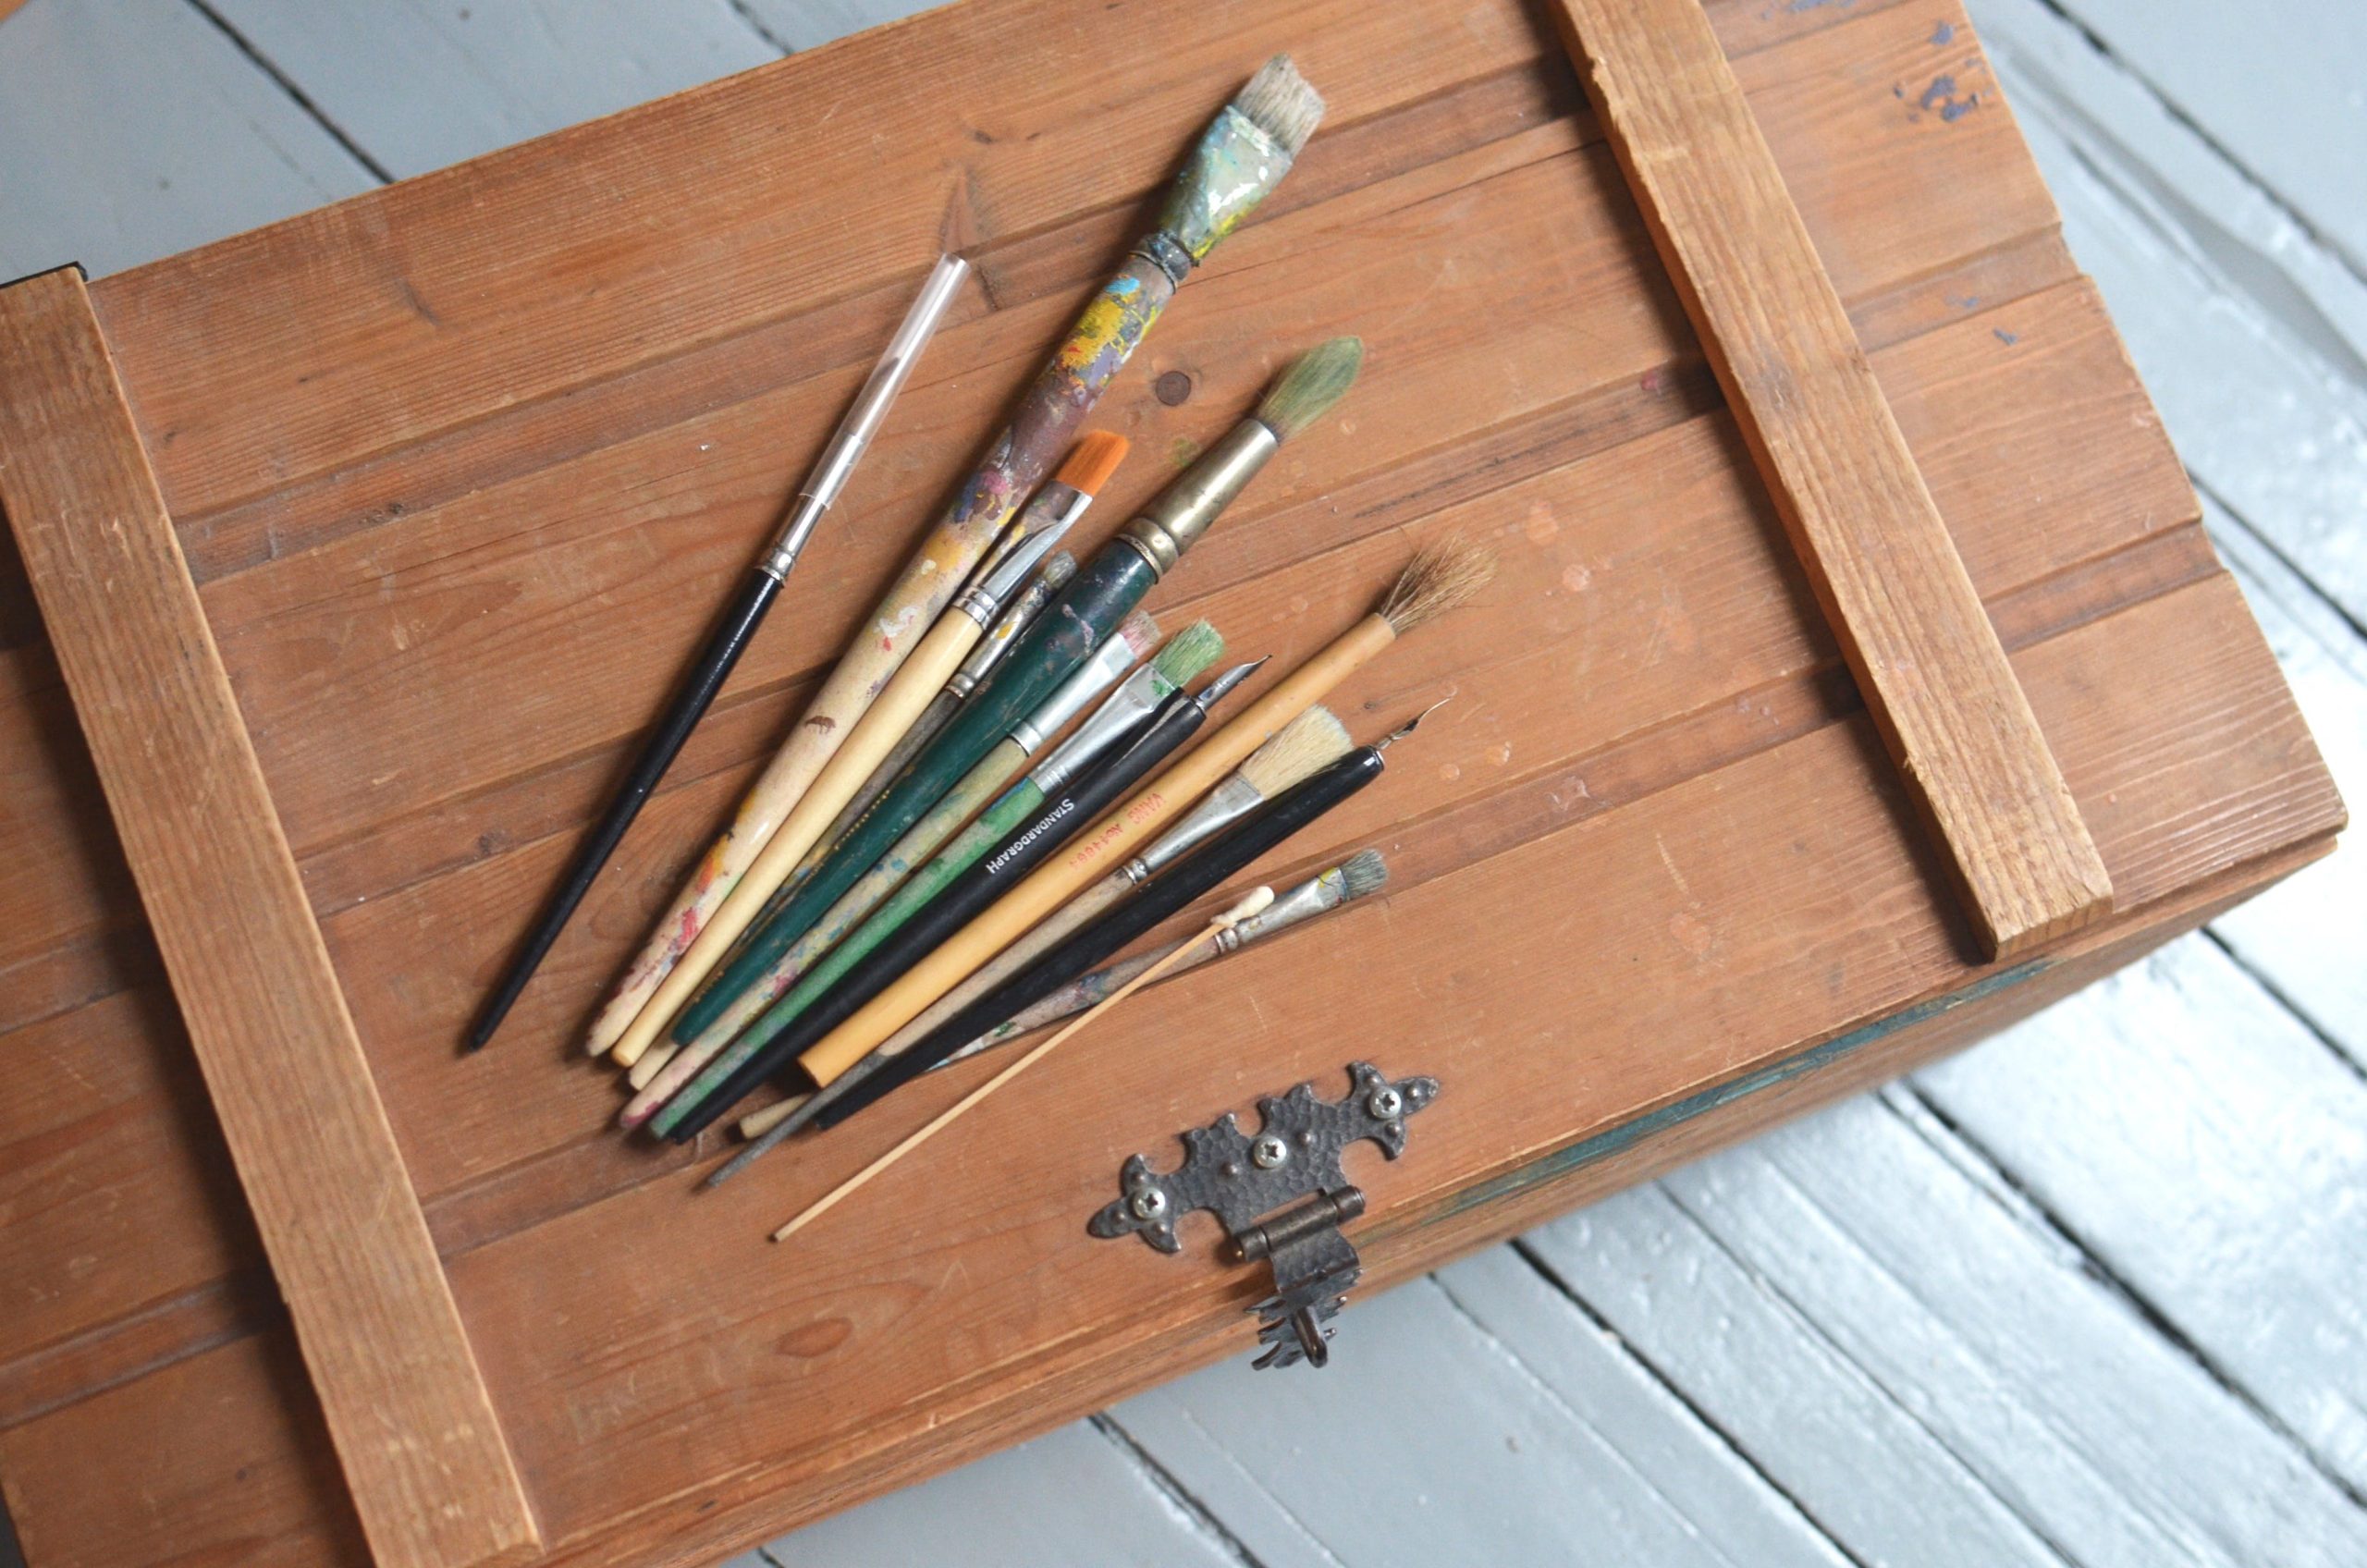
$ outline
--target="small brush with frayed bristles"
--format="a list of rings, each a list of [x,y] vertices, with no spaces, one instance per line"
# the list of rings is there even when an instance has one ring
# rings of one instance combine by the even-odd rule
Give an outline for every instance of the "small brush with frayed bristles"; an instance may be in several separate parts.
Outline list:
[[[1125,435],[1096,430],[1082,436],[1055,476],[1055,481],[1087,496],[1097,495],[1112,476],[1130,450],[1131,443]]]
[[[1354,743],[1343,724],[1327,708],[1318,706],[1308,709],[1287,724],[1240,766],[1236,775],[1265,799],[1271,799],[1346,753]]]
[[[1158,643],[1159,634],[1156,619],[1147,612],[1136,610],[1128,615],[1117,630],[1116,636],[1125,643],[1136,660],[1142,659]]]
[[[1352,386],[1360,370],[1364,347],[1360,337],[1346,336],[1334,338],[1299,356],[1275,381],[1255,411],[1255,418],[1269,428],[1281,442],[1291,441],[1328,412]]]
[[[1344,901],[1351,901],[1367,896],[1386,885],[1389,874],[1385,860],[1377,850],[1366,849],[1352,856],[1341,864]]]
[[[1169,640],[1153,660],[1153,668],[1171,688],[1182,688],[1222,656],[1225,645],[1223,636],[1205,619],[1191,624]]]
[[[1492,554],[1456,536],[1423,548],[1408,564],[1387,594],[1377,612],[1399,637],[1473,598],[1493,577],[1496,563]]]

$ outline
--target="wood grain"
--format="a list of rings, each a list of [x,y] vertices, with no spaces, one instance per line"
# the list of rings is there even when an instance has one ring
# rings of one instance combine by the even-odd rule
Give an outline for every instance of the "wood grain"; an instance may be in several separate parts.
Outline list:
[[[2113,894],[2097,852],[1864,353],[1699,0],[1559,0],[1558,13],[1588,64],[1588,83],[1659,247],[1871,710],[1922,813],[1935,825],[1985,952],[2009,958],[2102,916]]]
[[[235,698],[131,423],[80,274],[64,269],[0,290],[0,361],[45,373],[0,380],[0,489],[196,1053],[377,1561],[393,1568],[447,1568],[524,1560],[542,1542],[239,713]]]
[[[1116,1160],[1359,1047],[1436,1056],[1463,1111],[1374,1180],[1384,1279],[1613,1188],[1920,1058],[2089,975],[2318,852],[2341,811],[1954,4],[1772,6],[1713,0],[1735,71],[1981,595],[2045,726],[2125,901],[2111,924],[2048,950],[2057,967],[2004,990],[1947,898],[1559,42],[1512,3],[1220,6],[1186,23],[1108,108],[1110,81],[1050,66],[1015,93],[984,59],[1140,58],[1138,29],[1158,12],[984,0],[176,260],[95,289],[212,626],[472,1339],[557,1562],[693,1562],[1243,1347],[1239,1277],[1196,1249],[1181,1261],[1095,1252],[1077,1240]],[[1388,898],[1228,969],[1265,1021],[1253,1039],[1202,1029],[1218,991],[1188,979],[1146,992],[1109,1045],[1022,1083],[910,1165],[961,1170],[1009,1197],[993,1211],[916,1207],[903,1169],[799,1239],[791,1268],[761,1232],[884,1144],[826,1138],[737,1196],[692,1191],[688,1150],[653,1156],[606,1133],[608,1075],[577,1071],[561,1047],[653,904],[705,840],[952,475],[1136,224],[1188,122],[1285,45],[1334,100],[1304,162],[1104,409],[1142,450],[1102,513],[1118,518],[1306,342],[1355,331],[1372,349],[1339,423],[1295,444],[1153,605],[1287,664],[1353,619],[1409,549],[1448,529],[1485,537],[1509,564],[1482,605],[1392,650],[1342,690],[1360,736],[1450,690],[1458,696],[1306,857],[1375,843],[1395,872]],[[0,1195],[27,1243],[0,1273],[31,1305],[0,1323],[0,1467],[36,1568],[210,1556],[301,1564],[361,1549],[37,628],[0,654],[0,1027],[25,1091],[0,1097]],[[456,1063],[450,1038],[694,632],[899,307],[905,241],[959,195],[989,288],[937,349],[791,612],[775,619],[549,969],[514,1048]],[[864,236],[842,256],[780,216],[859,183],[841,214]],[[1952,122],[1904,108],[1943,57],[1984,107]],[[825,124],[811,158],[780,158],[778,127]],[[1089,1148],[1012,1136],[1058,1115]]]

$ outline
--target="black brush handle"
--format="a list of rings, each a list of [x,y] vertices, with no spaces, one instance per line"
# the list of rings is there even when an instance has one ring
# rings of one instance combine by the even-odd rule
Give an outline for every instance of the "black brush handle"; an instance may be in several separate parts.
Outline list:
[[[1379,749],[1359,748],[1317,773],[1173,865],[1101,919],[1069,936],[872,1073],[816,1118],[817,1126],[832,1127],[954,1054],[974,1038],[1088,971],[1217,886],[1380,777],[1385,765]]]
[[[1200,729],[1208,710],[1187,692],[1172,692],[1134,742],[1072,782],[1000,847],[950,883],[746,1062],[668,1134],[677,1142],[686,1141],[828,1034],[992,902],[1074,833],[1096,819]]]
[[[752,571],[735,598],[728,605],[600,819],[580,843],[560,881],[472,1027],[466,1046],[471,1052],[483,1047],[494,1035],[738,661],[781,587],[779,580],[763,571]]]

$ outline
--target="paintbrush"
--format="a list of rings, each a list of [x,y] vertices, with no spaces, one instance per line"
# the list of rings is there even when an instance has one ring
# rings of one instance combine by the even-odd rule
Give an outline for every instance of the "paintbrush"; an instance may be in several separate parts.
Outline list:
[[[1138,609],[1122,622],[1116,634],[1096,648],[1042,704],[1011,730],[899,843],[933,833],[930,849],[956,831],[1024,766],[1025,760],[1087,705],[1111,688],[1158,643],[1158,627],[1153,618]],[[776,918],[771,924],[749,926],[726,957],[756,967],[778,956],[784,929],[778,922],[782,912],[805,907],[795,903],[798,892],[784,888],[767,907]],[[685,1013],[701,1009],[700,1016],[712,1016],[730,998],[715,988],[723,977],[719,971],[685,1003]],[[653,1056],[669,1057],[673,1041],[658,1041],[632,1064],[636,1089],[649,1082],[639,1064]],[[619,1054],[643,1049],[636,1036],[619,1043]]]
[[[784,817],[735,897],[719,909],[704,937],[659,988],[651,1004],[669,1011],[760,912],[742,902],[779,886],[977,643],[1005,604],[1016,594],[1046,554],[1091,505],[1093,497],[1122,462],[1130,444],[1123,436],[1096,432],[1085,435],[1059,472],[1005,533],[974,573],[972,582],[944,612],[872,704],[793,809]],[[653,1037],[662,1018],[644,1018],[615,1045],[619,1063],[631,1067]]]
[[[1342,337],[1299,356],[1275,381],[1258,406],[1172,480],[1084,565],[1040,622],[1006,658],[1000,671],[851,831],[772,924],[786,928],[785,944],[823,913],[955,779],[991,747],[1004,728],[1076,662],[1106,629],[1160,581],[1280,449],[1331,408],[1354,381],[1363,354],[1358,339]],[[636,1055],[668,1023],[793,865],[777,840],[758,860],[620,1041],[619,1048]]]
[[[1124,959],[1070,982],[972,1041],[937,1065],[940,1069],[1073,1015],[1096,1004],[1183,947],[1191,949],[1183,961],[1163,972],[1170,977],[1186,973],[1208,961],[1243,949],[1378,891],[1387,883],[1387,865],[1379,851],[1367,848],[1279,896],[1271,906],[1208,944],[1180,941]],[[768,1135],[813,1096],[797,1094],[739,1119],[735,1129],[749,1146],[706,1178],[706,1185],[719,1185],[795,1132],[794,1127],[776,1137]]]
[[[801,722],[656,926],[596,1020],[588,1045],[595,1055],[622,1038],[766,849],[782,817],[791,810],[993,538],[1065,446],[1186,276],[1279,183],[1321,117],[1323,103],[1283,55],[1267,63],[1208,126],[1173,181],[1155,227],[1088,305],[945,514],[853,641]]]
[[[733,999],[705,998],[684,1013],[680,1054],[620,1112],[619,1124],[631,1129],[665,1106],[657,1129],[662,1133],[705,1092],[703,1085],[683,1093],[693,1075],[730,1072],[746,1056],[734,1038],[799,981],[806,967],[828,953],[834,939],[861,925],[881,900],[901,892],[898,884],[912,866],[930,854],[915,841],[918,827],[819,923]],[[1172,641],[1151,664],[1123,684],[1029,777],[1063,780],[1073,775],[1136,778],[1195,731],[1208,708],[1255,670],[1255,664],[1228,671],[1195,699],[1178,689],[1220,650],[1221,639],[1203,620]],[[1108,766],[1090,766],[1107,752],[1116,755]],[[941,843],[945,833],[933,831],[930,838]],[[709,1069],[720,1052],[727,1060]]]
[[[1386,768],[1384,753],[1392,743],[1412,734],[1429,709],[1369,746],[1354,749],[1219,833],[1129,897],[1049,947],[835,1099],[813,1119],[822,1128],[833,1127],[942,1061],[985,1029],[1041,998],[1120,950],[1376,780]]]
[[[465,1047],[472,1052],[488,1043],[750,643],[823,514],[834,504],[870,444],[969,270],[961,257],[940,258],[802,486],[780,532],[718,618],[599,820],[580,843],[553,893],[472,1025]]]
[[[752,1023],[668,1105],[654,1125],[662,1136],[686,1125],[704,1126],[928,949],[952,931],[1130,790],[1196,732],[1210,707],[1256,669],[1255,663],[1226,672],[1194,699],[1171,698],[1148,730],[1112,760],[1069,783],[1061,773],[1051,774],[1049,797],[1022,783],[1015,804],[1034,800],[1035,820],[977,846],[977,855],[999,844],[1000,851],[968,869],[967,876],[917,877]],[[721,1022],[701,1044],[726,1033]]]
[[[1166,969],[1179,964],[1190,943],[1136,977],[934,1119],[772,1233],[772,1241],[780,1242],[874,1179],[1142,986],[1155,979]],[[1231,908],[1213,917],[1196,940],[1209,941],[1264,909],[1272,900],[1270,889],[1258,887]]]
[[[1492,557],[1466,544],[1451,542],[1419,553],[1373,610],[1261,696],[1202,744],[911,970],[799,1059],[815,1083],[826,1084],[900,1031],[950,989],[1151,836],[1287,722],[1404,635],[1466,601],[1483,587],[1494,570]]]
[[[998,618],[987,634],[862,787],[802,862],[791,881],[802,881],[929,741],[933,740],[1012,645],[1017,636],[1035,622],[1058,591],[1074,575],[1075,560],[1068,551],[1060,551],[1048,557],[1040,570]]]
[[[963,827],[956,819],[971,815],[969,797],[987,774],[1000,782],[1015,771],[1032,736],[1051,730],[1030,724],[999,748],[792,942],[787,939],[793,924],[780,919],[757,930],[674,1022],[671,1037],[711,1057],[719,1039],[733,1037],[801,980],[820,958],[892,898],[908,900],[914,885],[935,890],[948,855],[966,854],[976,839],[1042,796],[1031,793],[1076,777],[1104,754],[1126,749],[1169,699],[1222,652],[1222,638],[1203,619],[1169,641],[1151,662],[1120,685],[1070,738],[1008,788]],[[1220,698],[1240,678],[1229,676],[1214,694]]]
[[[1330,710],[1315,706],[1290,721],[1136,858],[1107,876],[973,974],[909,1027],[923,1034],[1137,888],[1163,867],[1352,748],[1348,734]],[[852,972],[826,997],[817,996],[832,974],[829,964],[809,976],[752,1027],[730,1053],[743,1062],[734,1076],[722,1079],[713,1068],[702,1079],[726,1109],[789,1062],[999,898],[1044,857],[1038,854],[1003,875],[993,865],[982,868],[858,964],[837,966]],[[800,1117],[811,1118],[888,1059],[885,1046],[822,1089]],[[675,1125],[691,1125],[697,1118],[676,1117]],[[1117,790],[1095,806],[1116,803]]]

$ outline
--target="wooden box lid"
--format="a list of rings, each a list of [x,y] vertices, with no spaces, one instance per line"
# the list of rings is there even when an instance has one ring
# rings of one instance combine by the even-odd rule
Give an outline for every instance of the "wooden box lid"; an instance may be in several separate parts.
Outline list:
[[[33,447],[67,450],[116,386],[140,462],[84,475],[82,499],[150,472],[391,1138],[497,1460],[455,1483],[460,1522],[364,1539],[350,1421],[316,1382],[327,1306],[265,1258],[255,1226],[305,1203],[257,1188],[215,1060],[243,1025],[200,1015],[179,941],[143,918],[172,851],[109,825],[139,736],[109,725],[55,606],[78,590],[7,563],[0,1020],[15,1310],[0,1322],[0,1477],[32,1568],[166,1560],[693,1562],[1250,1347],[1248,1271],[1187,1224],[1185,1256],[1091,1240],[1127,1155],[1356,1058],[1442,1080],[1405,1159],[1353,1155],[1369,1289],[1958,1045],[2130,958],[2324,851],[2342,807],[1954,1],[1844,7],[1709,0],[1719,41],[2113,884],[2110,915],[2001,964],[1983,958],[1936,840],[1920,826],[1562,42],[1519,3],[975,1],[98,282],[94,360],[26,349],[6,363],[0,496],[19,533],[43,525]],[[1418,543],[1460,531],[1502,558],[1478,606],[1367,667],[1332,704],[1361,739],[1451,693],[1382,782],[1289,847],[1276,878],[1368,844],[1389,857],[1386,896],[1151,991],[789,1247],[764,1233],[977,1079],[972,1064],[710,1194],[693,1177],[722,1151],[629,1142],[577,1041],[603,987],[1047,345],[1137,227],[1185,140],[1248,71],[1290,50],[1331,104],[1279,195],[1192,280],[1102,406],[1138,449],[1096,514],[1110,528],[1313,340],[1359,333],[1367,368],[1340,416],[1286,451],[1148,606],[1289,666],[1347,625]],[[957,308],[780,606],[498,1042],[460,1060],[471,1011],[717,603],[949,234],[976,262]]]

